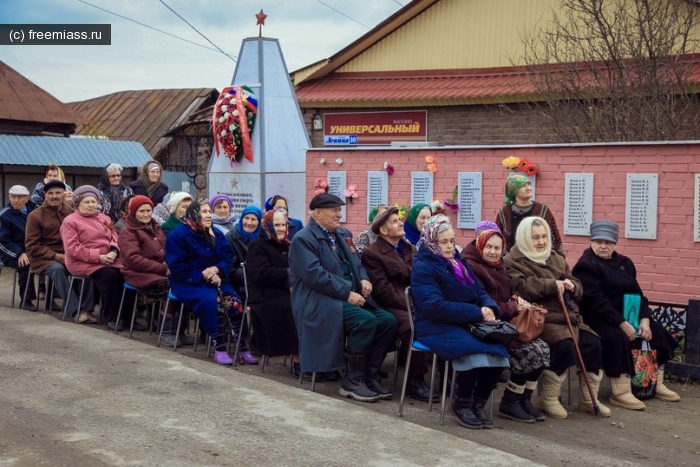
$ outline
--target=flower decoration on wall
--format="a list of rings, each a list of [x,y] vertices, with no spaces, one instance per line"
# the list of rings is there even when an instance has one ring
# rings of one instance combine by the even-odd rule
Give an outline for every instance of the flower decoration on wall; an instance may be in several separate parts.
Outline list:
[[[430,204],[431,212],[432,210],[432,215],[440,214],[444,213],[445,209],[445,205],[440,201],[439,200],[435,200]]]
[[[326,160],[325,158],[321,158],[319,162],[319,164],[324,165],[325,165],[327,161]]]
[[[258,105],[257,99],[250,88],[243,86],[231,86],[223,89],[214,106],[212,121],[212,127],[215,150],[217,157],[222,150],[225,155],[231,162],[231,166],[239,164],[244,157],[253,163],[253,151],[251,137],[255,123]]]
[[[328,191],[329,187],[328,182],[320,178],[317,178],[314,184],[314,196],[320,194],[329,192]]]
[[[385,161],[383,165],[384,170],[387,172],[388,176],[389,176],[393,175],[394,171],[394,167],[387,161]]]
[[[425,160],[427,165],[427,169],[432,173],[436,173],[438,169],[437,165],[433,156],[429,155],[425,157]]]
[[[532,162],[526,158],[520,158],[515,156],[511,156],[502,160],[502,164],[506,169],[514,171],[519,170],[529,176],[535,176],[538,174],[539,168],[538,164]]]
[[[408,206],[400,204],[396,203],[398,204],[393,205],[398,209],[398,212],[399,220],[403,222],[405,220],[408,210]]]
[[[446,208],[451,210],[454,213],[458,213],[459,209],[459,205],[457,201],[458,197],[458,186],[455,186],[452,192],[452,198],[448,199],[445,199],[443,203]]]
[[[336,158],[335,161],[337,165],[342,165],[343,163],[343,159],[341,158]]]
[[[355,185],[350,185],[345,191],[344,193],[346,198],[346,202],[352,204],[354,199],[358,199],[359,197]]]

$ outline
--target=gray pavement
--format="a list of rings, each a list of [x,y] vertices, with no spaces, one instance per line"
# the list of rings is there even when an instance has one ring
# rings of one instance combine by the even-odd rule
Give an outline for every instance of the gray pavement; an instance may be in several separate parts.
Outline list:
[[[470,464],[514,466],[540,465],[529,460],[391,415],[380,413],[364,404],[355,404],[309,391],[308,386],[294,387],[236,369],[227,368],[108,332],[94,326],[81,326],[52,317],[0,306],[0,466],[159,466],[279,466],[459,466]]]

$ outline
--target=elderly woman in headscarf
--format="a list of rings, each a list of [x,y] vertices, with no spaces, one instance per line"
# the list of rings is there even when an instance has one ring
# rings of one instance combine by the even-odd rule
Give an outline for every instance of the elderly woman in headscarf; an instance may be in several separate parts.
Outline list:
[[[495,222],[507,240],[505,250],[507,254],[515,244],[515,239],[518,226],[523,219],[532,216],[543,218],[549,226],[552,236],[551,247],[563,256],[564,250],[560,233],[553,215],[547,205],[532,200],[533,191],[531,181],[524,175],[519,174],[508,177],[505,188],[505,203],[498,214]]]
[[[248,249],[251,243],[258,239],[261,232],[261,224],[262,212],[257,206],[249,205],[241,212],[241,216],[234,228],[225,235],[234,251],[234,263],[230,271],[230,278],[232,283],[241,296],[245,295],[243,271],[239,263],[246,261]]]
[[[608,220],[598,220],[590,223],[590,248],[585,250],[573,269],[573,275],[580,280],[583,286],[583,296],[581,304],[581,313],[585,322],[601,337],[603,352],[603,368],[612,385],[610,404],[632,410],[643,410],[647,406],[632,393],[630,375],[635,374],[631,354],[632,349],[639,349],[643,341],[647,341],[656,353],[659,369],[656,385],[655,397],[667,401],[680,401],[680,396],[664,385],[664,364],[669,361],[678,345],[666,329],[651,316],[648,300],[636,279],[637,271],[632,260],[616,251],[619,229],[617,224]],[[638,316],[625,315],[625,307],[637,308]]]
[[[416,204],[409,209],[404,225],[405,238],[415,247],[420,239],[423,228],[429,218],[431,217],[432,213],[430,206],[426,204]]]
[[[524,308],[530,305],[527,301],[513,294],[508,273],[502,261],[505,243],[505,238],[496,225],[489,221],[482,221],[475,230],[476,238],[462,250],[462,254],[486,292],[496,301],[501,312],[501,320],[509,321],[516,317]],[[499,416],[524,423],[533,423],[537,421],[544,421],[546,415],[531,404],[531,397],[537,386],[537,381],[543,369],[549,365],[549,347],[540,337],[528,342],[508,345],[510,356],[510,377],[498,410]]]
[[[120,219],[121,213],[119,208],[121,200],[133,193],[132,189],[124,184],[122,177],[123,168],[120,164],[112,163],[105,167],[97,187],[99,193],[98,208],[99,212],[105,214],[111,219],[112,223],[115,223]]]
[[[266,212],[262,220],[262,233],[259,239],[250,244],[246,266],[248,280],[250,313],[256,348],[261,354],[268,356],[293,355],[292,373],[298,376],[300,371],[298,356],[299,346],[296,328],[292,312],[288,257],[290,242],[288,238],[288,223],[287,210],[277,209]]]
[[[225,235],[233,228],[234,228],[237,217],[232,212],[232,201],[226,194],[217,194],[210,199],[210,205],[212,206],[213,214],[212,216],[214,228],[218,229]]]
[[[170,213],[170,217],[161,225],[163,231],[166,237],[178,226],[182,224],[182,220],[188,207],[193,200],[190,194],[185,192],[174,192],[170,194],[170,198],[167,204],[167,207]]]
[[[289,216],[289,209],[288,202],[286,198],[280,195],[275,195],[267,199],[264,206],[266,212],[271,210],[282,209],[286,210]],[[289,224],[289,228],[288,237],[291,242],[295,234],[304,228],[303,222],[301,220],[289,217],[288,218]]]
[[[241,325],[243,306],[240,298],[229,282],[227,276],[233,254],[230,246],[221,232],[212,228],[212,218],[211,209],[207,201],[200,203],[194,200],[188,207],[182,223],[170,233],[166,241],[166,262],[170,272],[170,284],[172,293],[183,303],[192,309],[199,319],[204,332],[211,336],[214,349],[214,362],[223,365],[232,365],[233,361],[228,352],[225,335],[230,321],[232,334],[239,333]],[[245,349],[244,339],[241,339],[241,348]]]
[[[146,196],[153,201],[154,206],[162,202],[164,197],[168,193],[169,187],[161,181],[162,173],[162,167],[160,163],[154,160],[150,160],[143,164],[140,170],[138,179],[133,181],[129,185],[134,194]]]
[[[559,401],[559,393],[569,367],[579,365],[575,345],[579,347],[592,389],[593,395],[588,391],[584,374],[579,370],[580,401],[577,410],[595,414],[593,397],[597,401],[598,392],[602,378],[602,349],[600,339],[590,327],[585,324],[580,314],[578,305],[583,295],[582,283],[572,273],[564,257],[552,249],[550,227],[543,218],[532,216],[521,221],[516,234],[516,244],[504,260],[515,294],[532,303],[536,303],[547,309],[544,328],[541,337],[550,347],[550,368],[543,371],[542,393],[539,408],[551,417],[563,419],[568,417],[568,413]],[[611,416],[610,409],[597,402],[601,417]],[[569,316],[574,335],[570,334],[564,312]],[[563,296],[566,310],[562,309],[559,296]]]
[[[475,278],[467,263],[456,250],[454,230],[446,216],[439,214],[429,219],[423,229],[414,262],[411,278],[411,290],[416,307],[415,314],[416,338],[431,349],[443,360],[450,360],[455,371],[457,386],[452,398],[451,409],[461,425],[471,429],[492,428],[494,423],[483,409],[503,370],[509,366],[508,352],[503,345],[483,342],[475,337],[468,329],[469,323],[498,321],[500,314],[499,307]]]
[[[354,242],[358,253],[361,254],[367,247],[375,242],[378,236],[371,231],[371,225],[375,218],[387,210],[390,207],[384,204],[380,204],[371,209],[368,219],[370,226],[358,235]]]
[[[119,210],[121,215],[117,222],[114,225],[117,234],[120,234],[123,227],[130,212],[129,209],[131,200],[136,196],[132,194],[120,200]]]
[[[97,189],[91,186],[83,185],[74,191],[73,204],[75,211],[66,217],[60,227],[60,231],[64,246],[66,267],[71,274],[89,276],[100,292],[104,305],[102,312],[105,324],[111,331],[119,327],[116,321],[124,279],[121,272],[122,264],[118,243],[117,234],[110,219],[97,210],[99,194]],[[97,322],[88,309],[80,315],[79,322]]]

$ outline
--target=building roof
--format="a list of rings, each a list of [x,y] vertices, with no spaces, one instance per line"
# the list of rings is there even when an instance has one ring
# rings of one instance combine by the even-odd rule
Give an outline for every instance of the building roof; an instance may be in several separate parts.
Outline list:
[[[296,95],[302,107],[330,107],[423,106],[482,104],[522,101],[526,96],[533,97],[534,89],[524,68],[499,68],[501,69],[465,70],[447,70],[380,72],[335,73],[316,80],[304,82],[297,87]]]
[[[73,125],[87,121],[85,117],[68,105],[63,103],[12,68],[0,60],[0,119],[29,122]]]
[[[43,166],[53,163],[60,166],[95,167],[103,167],[111,163],[118,163],[125,167],[140,167],[143,163],[152,158],[139,142],[119,141],[113,141],[93,138],[37,136],[0,135],[0,164],[19,165],[36,165]]]
[[[104,136],[112,140],[139,141],[153,157],[157,158],[159,152],[169,144],[171,138],[162,138],[171,128],[185,122],[191,113],[214,103],[219,93],[215,88],[194,88],[192,89],[165,89],[118,92],[84,101],[69,103],[73,108],[86,116],[90,123],[77,127],[77,134],[92,136]]]

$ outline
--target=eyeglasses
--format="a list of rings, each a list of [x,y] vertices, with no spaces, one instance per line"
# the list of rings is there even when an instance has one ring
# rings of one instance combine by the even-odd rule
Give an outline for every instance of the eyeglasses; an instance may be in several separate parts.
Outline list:
[[[108,178],[112,179],[113,178],[122,178],[122,175],[120,174],[110,174],[112,175],[108,175]]]
[[[446,245],[450,244],[454,246],[456,244],[456,240],[453,238],[454,239],[444,240],[440,240],[438,243],[443,246]]]

